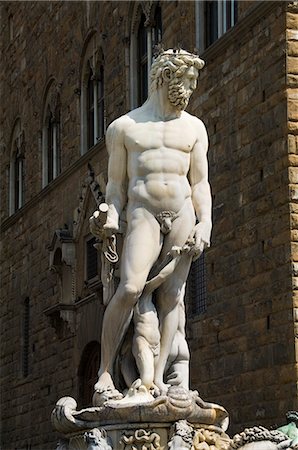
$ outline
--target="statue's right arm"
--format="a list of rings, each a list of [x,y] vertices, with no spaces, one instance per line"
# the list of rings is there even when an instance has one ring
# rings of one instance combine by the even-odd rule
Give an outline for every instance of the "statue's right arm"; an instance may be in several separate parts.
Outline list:
[[[108,169],[108,181],[106,189],[106,202],[109,206],[106,223],[103,227],[112,233],[118,231],[119,227],[119,218],[121,213],[127,202],[127,152],[124,143],[124,128],[123,123],[125,119],[122,117],[111,123],[107,130],[106,137],[106,145],[109,156]]]

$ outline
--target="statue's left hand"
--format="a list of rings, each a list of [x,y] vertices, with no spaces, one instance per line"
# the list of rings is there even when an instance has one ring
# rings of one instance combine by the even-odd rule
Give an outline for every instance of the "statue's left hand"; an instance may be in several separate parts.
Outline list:
[[[189,238],[194,240],[194,244],[190,250],[190,255],[192,255],[194,260],[198,258],[202,253],[205,248],[210,246],[210,242],[211,230],[212,227],[211,222],[204,221],[200,221],[194,228]]]
[[[100,211],[95,211],[91,217],[89,219],[89,224],[91,233],[98,238],[102,238],[103,234],[103,230],[102,219],[100,216]]]

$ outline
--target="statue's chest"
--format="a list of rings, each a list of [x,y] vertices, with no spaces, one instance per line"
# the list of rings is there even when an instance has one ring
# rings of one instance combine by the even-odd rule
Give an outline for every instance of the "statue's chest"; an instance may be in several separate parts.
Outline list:
[[[196,137],[194,131],[190,125],[178,121],[160,122],[155,122],[137,123],[131,126],[127,131],[125,137],[125,145],[128,151],[140,151],[165,148],[178,150],[188,152],[193,148]]]

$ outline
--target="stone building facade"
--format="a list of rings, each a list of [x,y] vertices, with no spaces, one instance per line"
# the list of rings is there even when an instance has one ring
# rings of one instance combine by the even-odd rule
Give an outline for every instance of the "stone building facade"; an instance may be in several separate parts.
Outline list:
[[[188,332],[191,351],[191,384],[204,398],[224,405],[231,414],[231,433],[251,424],[282,424],[286,410],[297,408],[298,208],[298,117],[297,113],[298,77],[298,4],[286,1],[196,2],[175,1],[147,2],[114,1],[108,2],[8,2],[1,2],[1,348],[1,437],[3,450],[45,450],[54,448],[57,437],[51,427],[50,414],[57,399],[66,395],[76,397],[81,405],[87,405],[99,360],[100,334],[103,312],[100,261],[94,249],[88,226],[88,219],[104,193],[107,162],[104,135],[107,124],[139,103],[146,93],[146,70],[157,43],[166,48],[178,46],[190,50],[197,48],[207,65],[200,75],[198,91],[193,95],[189,111],[205,121],[210,140],[209,161],[213,201],[214,226],[211,247],[205,254],[207,300],[203,307],[196,305],[195,288],[188,289]],[[189,286],[197,286],[192,278]]]

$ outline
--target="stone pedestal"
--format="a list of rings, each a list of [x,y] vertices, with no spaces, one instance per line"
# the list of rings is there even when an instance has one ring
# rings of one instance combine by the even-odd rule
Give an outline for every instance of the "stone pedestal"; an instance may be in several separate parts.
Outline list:
[[[226,434],[218,427],[202,425],[191,426],[181,421],[174,424],[147,423],[135,424],[109,425],[102,428],[94,428],[86,431],[82,430],[75,433],[70,433],[60,440],[57,450],[143,450],[147,449],[154,450],[161,450],[170,448],[174,450],[190,449],[192,446],[197,449],[201,448],[204,449],[214,448],[223,450],[228,449],[230,440]],[[185,435],[175,434],[175,428],[186,428]],[[187,439],[187,430],[189,427],[189,439]],[[210,446],[208,445],[208,437]],[[204,443],[204,446],[199,446]]]
[[[298,450],[298,433],[296,424],[297,412],[292,411],[287,414],[294,421],[276,430],[269,430],[261,426],[257,426],[247,429],[230,439],[226,432],[229,421],[227,411],[221,406],[203,401],[196,392],[188,392],[178,388],[171,388],[166,396],[161,396],[147,403],[127,401],[125,398],[119,401],[105,401],[103,405],[76,411],[76,401],[70,397],[61,398],[57,403],[52,414],[52,422],[56,430],[62,434],[57,450],[183,450]]]
[[[174,388],[167,396],[161,396],[148,403],[135,404],[113,401],[106,401],[103,406],[87,408],[77,411],[75,400],[69,397],[64,397],[58,401],[52,415],[52,422],[54,426],[63,436],[58,446],[58,450],[151,450],[182,449],[211,450],[215,449],[228,450],[231,440],[225,432],[228,425],[228,415],[225,409],[218,405],[205,402],[198,396],[197,392],[188,392]]]

